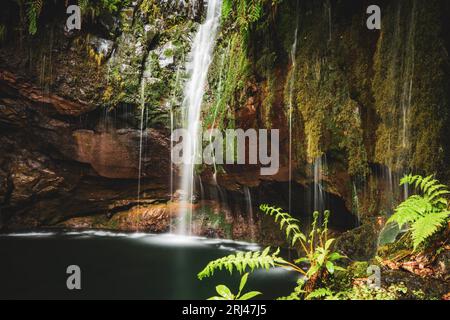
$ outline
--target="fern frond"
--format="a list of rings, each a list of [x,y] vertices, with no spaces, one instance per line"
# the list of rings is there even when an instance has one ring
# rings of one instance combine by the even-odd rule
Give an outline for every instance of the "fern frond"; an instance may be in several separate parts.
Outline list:
[[[326,288],[319,288],[310,293],[306,298],[306,300],[318,299],[328,297],[333,295],[333,293],[330,289]]]
[[[198,274],[198,278],[201,280],[206,277],[212,276],[216,270],[226,270],[232,274],[235,269],[241,274],[245,273],[249,268],[251,272],[257,269],[268,269],[275,266],[276,263],[282,263],[284,260],[278,257],[280,250],[278,249],[270,255],[270,246],[262,252],[242,252],[212,261]]]
[[[29,34],[33,35],[36,34],[37,30],[37,24],[38,14],[35,6],[33,1],[29,1],[27,4],[27,8],[26,12],[28,23],[28,28]]]
[[[396,209],[394,214],[388,219],[387,223],[394,222],[398,224],[400,229],[406,224],[414,222],[421,217],[428,211],[432,210],[432,207],[429,201],[420,196],[414,195],[409,198],[399,205]]]
[[[405,224],[410,224],[414,251],[430,237],[441,229],[446,224],[450,214],[448,210],[448,200],[444,197],[450,193],[449,188],[445,185],[439,183],[438,179],[434,179],[434,175],[430,175],[425,178],[419,175],[414,176],[410,174],[405,176],[401,179],[401,185],[413,185],[422,194],[411,196],[397,207],[393,216],[387,222],[396,222],[401,229]]]
[[[260,210],[267,215],[271,216],[275,216],[275,222],[280,225],[280,230],[284,230],[282,229],[285,228],[285,235],[288,241],[293,247],[300,240],[306,242],[306,236],[301,232],[299,224],[299,220],[294,218],[290,214],[281,211],[283,209],[270,206],[266,204],[262,204],[260,207]]]
[[[450,215],[450,211],[444,211],[440,212],[429,214],[414,222],[412,226],[412,234],[414,249],[416,250],[421,244],[445,225],[447,220]]]
[[[44,0],[34,0],[34,5],[36,8],[37,13],[39,16],[42,11],[43,5]]]
[[[297,286],[295,287],[293,292],[288,296],[280,297],[276,299],[279,300],[285,300],[283,301],[290,300],[297,300],[295,301],[301,300],[301,296],[303,296],[306,292],[303,288],[305,284],[305,280],[303,279],[299,279],[297,282]]]
[[[432,204],[437,204],[439,203],[443,205],[447,205],[447,201],[445,198],[441,197],[450,193],[447,186],[439,183],[438,179],[434,179],[434,175],[430,175],[424,178],[419,175],[411,176],[413,175],[407,175],[401,179],[400,185],[412,185],[424,195],[424,197],[428,198]]]
[[[431,176],[428,176],[423,179],[422,180],[419,185],[419,189],[422,190],[423,193],[426,194],[426,190],[427,186],[429,186],[431,182],[432,184],[433,175],[429,175]],[[436,179],[435,181],[437,181]]]
[[[438,188],[434,190],[428,195],[429,200],[432,202],[437,204],[438,203],[445,205],[447,205],[447,200],[444,198],[442,196],[450,194],[450,191],[440,188]]]

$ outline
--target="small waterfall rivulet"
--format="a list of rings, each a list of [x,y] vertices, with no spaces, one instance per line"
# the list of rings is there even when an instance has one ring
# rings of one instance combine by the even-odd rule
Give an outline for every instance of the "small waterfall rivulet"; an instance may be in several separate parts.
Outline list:
[[[296,61],[297,45],[298,39],[299,17],[299,1],[297,1],[296,8],[296,13],[297,17],[296,26],[293,43],[291,49],[291,63],[292,67],[291,72],[291,76],[289,86],[289,95],[288,116],[289,138],[289,193],[288,197],[289,207],[289,212],[292,212],[292,190],[293,170],[292,166],[293,154],[293,131],[292,133],[293,125],[293,119],[294,97],[294,91],[296,69],[297,67]]]
[[[359,203],[358,190],[355,182],[353,180],[352,185],[352,200],[353,206],[352,210],[355,215],[356,215],[358,224],[362,223],[361,222],[360,204]]]
[[[138,205],[140,205],[141,193],[141,188],[142,166],[143,144],[144,131],[145,105],[145,94],[146,80],[144,77],[141,82],[141,108],[140,129],[139,154],[138,178],[138,188],[137,192],[138,200]]]
[[[255,240],[254,223],[254,218],[253,207],[252,198],[250,190],[246,185],[244,188],[244,193],[248,218],[248,224],[250,231],[251,240],[253,241]]]
[[[386,147],[387,151],[386,154],[390,155],[386,160],[386,168],[382,169],[381,176],[388,195],[385,199],[387,207],[394,207],[400,200],[404,200],[409,197],[409,190],[407,185],[399,188],[399,181],[403,175],[411,172],[410,161],[412,155],[413,147],[411,139],[411,124],[413,120],[414,91],[414,87],[416,55],[416,42],[417,2],[414,0],[407,4],[400,2],[397,3],[395,12],[393,16],[393,40],[389,45],[392,49],[389,66],[391,77],[396,79],[396,84],[392,87],[390,99],[391,110],[390,112],[393,116],[391,120],[398,130],[389,133]],[[392,210],[386,208],[389,213]]]
[[[183,139],[183,153],[184,160],[181,169],[181,178],[180,189],[182,200],[189,203],[194,199],[194,170],[200,144],[199,137],[201,109],[209,67],[212,60],[212,56],[215,44],[215,39],[220,22],[221,8],[221,0],[208,0],[206,19],[200,26],[195,36],[191,51],[188,59],[187,70],[189,74],[189,79],[186,84],[184,91],[183,112],[184,121],[183,126],[187,131],[188,135],[187,139]],[[180,206],[180,223],[177,229],[177,233],[182,234],[191,234],[191,229],[192,209],[188,206]]]
[[[216,128],[217,122],[216,124],[217,119],[219,106],[221,102],[221,99],[224,87],[223,74],[224,74],[225,58],[229,54],[231,42],[229,42],[225,50],[222,54],[220,60],[219,82],[217,88],[216,105],[214,109],[213,119],[211,128],[214,129]],[[216,186],[217,186],[217,165],[215,155],[213,152],[213,179]],[[213,144],[213,130],[211,130],[209,138],[210,143]]]
[[[331,42],[332,38],[332,9],[330,1],[328,0],[326,3],[326,9],[328,17],[328,21],[329,35],[328,42]]]
[[[313,165],[313,175],[314,179],[313,192],[313,207],[314,211],[322,212],[327,209],[326,204],[325,194],[323,184],[324,176],[324,172],[326,165],[326,156],[325,155],[316,158]]]
[[[412,98],[414,82],[415,66],[415,50],[416,16],[415,18],[416,10],[416,1],[412,1],[412,7],[409,25],[409,29],[407,32],[407,39],[402,61],[404,61],[403,74],[403,82],[401,90],[401,96],[400,101],[402,112],[402,140],[403,156],[409,157],[411,152],[409,128],[410,117],[410,113],[412,102]],[[409,195],[408,185],[404,184],[403,198],[407,199]],[[408,174],[409,168],[404,168],[404,172]]]

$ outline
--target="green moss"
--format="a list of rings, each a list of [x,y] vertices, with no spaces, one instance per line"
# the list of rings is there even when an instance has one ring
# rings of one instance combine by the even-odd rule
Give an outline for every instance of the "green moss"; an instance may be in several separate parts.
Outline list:
[[[442,151],[444,142],[442,138],[443,129],[448,118],[448,111],[441,108],[448,103],[448,92],[444,89],[446,81],[443,67],[447,58],[439,48],[443,46],[442,33],[440,19],[442,8],[438,1],[423,2],[417,1],[407,3],[403,1],[390,5],[384,18],[384,26],[378,42],[374,65],[375,73],[373,89],[375,95],[377,112],[381,120],[377,133],[377,137],[375,158],[378,162],[389,166],[395,170],[403,170],[408,169],[422,172],[433,173],[442,168],[445,155]],[[406,107],[406,117],[403,111]]]
[[[361,92],[369,91],[366,79],[369,73],[369,68],[365,57],[370,55],[370,48],[356,46],[361,36],[356,19],[349,25],[340,25],[332,20],[334,32],[340,35],[339,40],[332,34],[327,43],[323,36],[329,34],[329,25],[327,8],[312,6],[302,10],[310,10],[308,15],[300,17],[302,23],[299,29],[297,54],[296,59],[296,74],[289,77],[295,77],[295,84],[294,88],[296,109],[302,120],[304,128],[306,159],[310,162],[326,153],[344,154],[349,175],[366,175],[368,170],[368,157],[364,142],[365,134],[362,113],[365,108],[370,108],[369,97],[364,96]],[[350,55],[352,59],[344,58]]]
[[[225,213],[221,212],[215,212],[211,206],[205,206],[200,209],[195,211],[194,215],[193,215],[196,222],[202,224],[202,230],[212,229],[216,231],[216,233],[223,233],[223,237],[227,239],[232,239],[232,225],[228,222],[227,222]]]
[[[174,98],[182,96],[182,89],[180,85],[182,76],[176,69],[184,65],[189,49],[188,39],[185,35],[192,31],[195,24],[187,18],[176,15],[166,16],[165,12],[156,1],[147,0],[140,3],[139,11],[135,11],[130,7],[121,12],[121,22],[122,34],[117,40],[117,48],[113,57],[108,62],[108,84],[103,94],[103,101],[106,107],[113,108],[122,105],[134,106],[136,111],[136,117],[140,117],[140,109],[143,103],[147,111],[146,116],[148,127],[169,127],[170,117],[169,109],[179,107],[180,101]],[[168,57],[173,57],[174,64],[161,67],[159,61]],[[163,46],[170,43],[170,47]],[[160,22],[164,21],[163,27]]]
[[[222,43],[216,51],[213,63],[211,67],[209,79],[212,90],[208,93],[210,98],[208,102],[209,107],[204,117],[204,127],[209,128],[213,127],[221,129],[234,128],[234,122],[235,108],[238,108],[242,100],[241,92],[244,90],[249,73],[250,64],[241,34],[231,34],[229,40]]]

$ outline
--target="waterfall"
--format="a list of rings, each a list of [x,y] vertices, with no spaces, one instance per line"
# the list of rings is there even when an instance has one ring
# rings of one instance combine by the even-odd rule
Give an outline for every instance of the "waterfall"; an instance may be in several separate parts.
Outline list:
[[[202,104],[209,67],[212,60],[213,51],[217,32],[220,23],[221,5],[221,0],[207,0],[207,13],[205,22],[199,28],[195,36],[191,52],[190,53],[187,65],[187,69],[190,75],[185,87],[184,94],[183,108],[184,114],[184,128],[189,132],[189,137],[183,140],[184,162],[181,168],[181,195],[184,201],[191,202],[194,196],[194,168],[201,140],[199,139],[201,106]],[[191,208],[186,207],[180,209],[180,224],[177,231],[182,234],[189,234],[191,230],[191,226],[186,224],[186,220],[191,220],[192,212]]]
[[[297,66],[296,62],[296,58],[298,37],[298,26],[299,28],[298,6],[299,4],[297,0],[296,10],[297,16],[296,28],[295,30],[293,43],[291,49],[291,65],[292,63],[291,77],[289,85],[289,105],[288,116],[289,138],[289,193],[288,198],[289,212],[292,212],[292,181],[293,177],[292,166],[292,157],[293,135],[292,131],[293,117],[294,95],[293,93],[295,81],[295,74]]]
[[[176,72],[175,85],[173,90],[171,99],[170,104],[170,129],[172,133],[175,129],[175,118],[174,105],[176,104],[177,100],[177,91],[179,83],[180,75],[180,67],[178,67]],[[173,165],[171,165],[170,172],[170,188],[171,202],[173,202],[174,198],[173,199],[174,193],[174,170]],[[171,208],[170,210],[170,231],[172,232],[173,221],[172,220],[172,215],[173,213]],[[173,140],[171,138],[171,144],[170,149],[173,150],[174,144]]]

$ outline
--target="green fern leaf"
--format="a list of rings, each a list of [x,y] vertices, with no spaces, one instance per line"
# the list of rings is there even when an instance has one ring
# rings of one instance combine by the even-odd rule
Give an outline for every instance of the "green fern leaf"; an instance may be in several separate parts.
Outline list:
[[[222,258],[212,261],[198,274],[198,278],[201,279],[212,276],[216,270],[226,269],[231,275],[234,269],[235,270],[242,274],[246,272],[249,268],[253,272],[256,268],[267,269],[275,266],[276,263],[283,263],[282,259],[278,257],[280,250],[278,249],[270,255],[270,246],[262,252],[249,252],[245,253],[241,252]]]
[[[435,191],[434,191],[428,196],[429,200],[433,202],[434,203],[447,203],[447,200],[441,197],[441,196],[450,194],[450,191],[442,189],[440,189]]]
[[[426,240],[444,226],[450,214],[450,211],[436,212],[438,213],[429,214],[417,220],[412,226],[412,235],[414,248],[415,250]]]
[[[394,214],[388,219],[387,223],[396,222],[399,226],[400,230],[406,224],[414,222],[422,216],[426,210],[432,208],[429,207],[424,199],[418,196],[412,196],[400,205],[396,209]]]
[[[316,290],[315,290],[309,294],[306,298],[306,300],[318,299],[327,297],[332,295],[333,294],[330,289],[326,288],[321,288]]]
[[[426,187],[433,177],[433,175],[429,175],[431,176],[428,176],[421,181],[419,187],[420,185],[420,189],[425,193],[426,193]]]
[[[275,218],[274,221],[279,224],[281,230],[285,229],[285,235],[288,241],[293,246],[300,240],[306,243],[306,236],[300,231],[299,220],[294,218],[289,214],[281,211],[281,208],[276,208],[266,205],[268,204],[263,204],[260,206],[260,210],[267,215],[272,216],[275,214]]]
[[[438,213],[429,214],[417,220],[412,226],[412,234],[414,249],[415,250],[426,240],[444,226],[450,214],[450,211],[436,212]]]

